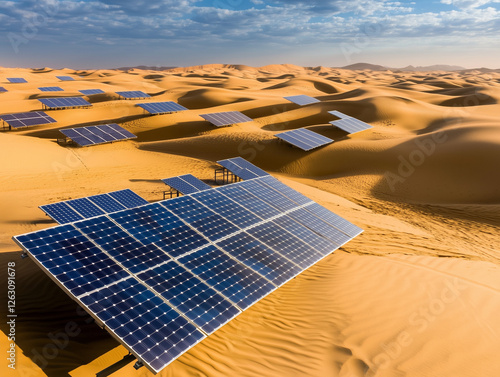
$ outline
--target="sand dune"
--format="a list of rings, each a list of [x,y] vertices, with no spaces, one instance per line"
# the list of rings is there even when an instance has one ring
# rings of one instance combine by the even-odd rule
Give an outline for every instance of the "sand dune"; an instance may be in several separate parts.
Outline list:
[[[56,225],[38,209],[40,205],[129,187],[150,201],[160,200],[165,186],[159,179],[189,172],[213,185],[215,160],[241,155],[288,184],[366,230],[360,236],[235,319],[167,367],[161,376],[333,376],[349,377],[360,376],[498,376],[500,288],[500,181],[497,164],[500,159],[500,72],[426,72],[358,71],[320,67],[307,68],[290,65],[255,66],[214,64],[162,71],[126,70],[20,69],[0,68],[0,85],[9,91],[0,95],[0,113],[42,110],[38,98],[53,96],[77,96],[80,89],[103,89],[105,94],[88,97],[93,108],[47,111],[57,124],[0,133],[1,181],[0,210],[0,252],[2,282],[6,280],[6,262],[16,261],[18,278],[18,369],[14,372],[0,364],[1,376],[90,376],[126,355],[126,350],[92,322],[31,260],[20,260],[20,251],[11,236]],[[84,148],[58,146],[59,129],[115,122],[139,136],[136,140]],[[333,144],[306,153],[277,141],[275,132],[304,127],[336,140]],[[37,356],[51,340],[50,335],[61,331],[72,320],[81,331],[53,358],[42,363]],[[372,124],[374,129],[351,136],[329,124],[331,110],[338,110]],[[203,120],[199,114],[239,110],[255,121],[218,130]],[[136,104],[150,101],[176,101],[192,111],[149,117]],[[283,99],[284,95],[309,94],[323,102],[302,108]],[[142,90],[154,97],[150,100],[119,101],[116,90]],[[144,368],[136,372],[130,364],[113,376],[150,376]],[[43,93],[38,86],[61,86],[65,92]],[[28,84],[9,84],[5,77],[25,77]],[[7,348],[6,323],[0,326],[0,343]],[[69,83],[56,80],[56,75],[81,75]]]

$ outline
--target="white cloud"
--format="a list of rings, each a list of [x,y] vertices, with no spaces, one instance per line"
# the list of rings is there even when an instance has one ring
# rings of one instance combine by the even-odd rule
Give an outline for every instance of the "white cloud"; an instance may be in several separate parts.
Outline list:
[[[500,3],[500,0],[441,0],[441,3],[455,6],[456,7],[463,9],[470,8],[477,8],[488,4],[495,3]]]

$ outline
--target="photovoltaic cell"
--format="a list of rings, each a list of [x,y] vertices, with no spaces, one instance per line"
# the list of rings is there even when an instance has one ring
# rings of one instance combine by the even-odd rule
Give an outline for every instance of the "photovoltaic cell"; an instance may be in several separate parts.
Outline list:
[[[269,176],[264,176],[222,187],[199,192],[160,202],[127,209],[114,198],[123,199],[123,195],[102,194],[74,201],[73,207],[66,202],[54,203],[61,208],[55,216],[74,217],[73,223],[14,237],[17,243],[33,257],[40,267],[117,339],[154,373],[159,372],[174,359],[256,302],[335,250],[362,230]],[[95,207],[105,212],[119,211],[84,219],[73,208],[92,216],[96,215]]]
[[[329,111],[328,113],[333,115],[341,119],[343,118],[347,118],[351,117],[339,111],[335,110],[333,111]]]
[[[82,147],[92,145],[102,144],[117,141],[133,139],[138,137],[116,124],[107,124],[103,125],[65,129],[59,131],[69,138],[75,143]]]
[[[147,204],[149,204],[149,202],[131,190],[130,189],[120,190],[121,191],[110,192],[109,195],[114,199],[127,208],[133,208]]]
[[[75,199],[67,202],[73,209],[85,218],[88,218],[98,216],[104,214],[105,212],[87,198],[78,198],[80,199]]]
[[[51,87],[39,87],[38,89],[43,92],[54,92],[65,91],[62,88],[55,86]]]
[[[7,80],[11,83],[27,83],[27,80],[23,78],[7,78]]]
[[[210,190],[211,187],[195,177],[191,174],[187,174],[181,176],[163,179],[161,180],[167,185],[185,195],[195,193],[201,191]]]
[[[9,91],[3,87],[0,87],[0,93],[5,92]]]
[[[345,118],[335,121],[331,121],[330,123],[335,126],[350,134],[352,134],[363,131],[374,127],[372,126],[355,118],[347,117],[349,118]]]
[[[307,105],[314,103],[321,102],[321,101],[313,97],[312,97],[305,95],[295,95],[297,96],[291,96],[285,97],[283,98],[298,105],[302,106]]]
[[[149,98],[150,96],[151,95],[144,93],[146,92],[138,91],[120,91],[115,93],[122,97],[128,99],[138,99]]]
[[[81,220],[85,217],[79,214],[71,207],[65,202],[60,202],[41,206],[40,207],[44,212],[60,224],[64,224]]]
[[[204,114],[200,115],[200,116],[214,125],[218,127],[247,122],[253,121],[253,120],[240,112],[236,111],[231,111],[229,112],[222,112],[218,113]]]
[[[103,94],[106,92],[100,89],[86,89],[84,90],[79,90],[79,92],[86,96],[99,94]]]
[[[225,168],[235,175],[245,180],[263,176],[270,175],[268,173],[240,157],[217,161],[217,163]]]
[[[319,134],[304,128],[299,128],[301,129],[292,130],[276,134],[274,135],[278,138],[287,142],[292,145],[297,147],[305,151],[307,151],[329,144],[333,142],[333,140],[323,136]]]
[[[172,101],[168,101],[164,102],[156,102],[139,104],[137,105],[145,110],[151,114],[155,115],[159,114],[163,114],[188,110],[188,109]]]
[[[57,78],[61,81],[74,81],[75,79],[73,77],[69,76],[56,76],[56,78]]]
[[[20,128],[33,126],[54,123],[57,121],[44,112],[38,111],[36,112],[31,112],[0,115],[0,119],[7,123],[10,127],[15,128]]]
[[[53,109],[71,108],[80,107],[90,107],[93,105],[81,97],[61,97],[57,98],[43,98],[37,99],[48,108]]]

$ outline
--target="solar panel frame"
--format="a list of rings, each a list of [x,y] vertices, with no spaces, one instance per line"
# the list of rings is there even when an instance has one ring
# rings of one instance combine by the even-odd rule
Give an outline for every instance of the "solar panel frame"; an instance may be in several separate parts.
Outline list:
[[[225,112],[205,114],[201,114],[200,116],[212,124],[217,127],[221,127],[225,126],[253,121],[254,120],[238,111],[228,111],[230,112]]]
[[[121,141],[138,138],[137,137],[117,124],[105,124],[103,125],[91,126],[60,130],[60,132],[77,144],[82,147],[108,143],[116,141]]]
[[[26,79],[22,78],[7,78],[7,80],[11,83],[27,83],[28,81]]]
[[[141,99],[148,98],[152,97],[148,94],[142,91],[119,91],[115,93],[122,97],[126,99]]]
[[[38,100],[45,106],[51,109],[76,108],[74,107],[92,107],[92,104],[80,97],[58,97],[54,98],[39,98]]]
[[[235,175],[242,179],[246,180],[255,178],[263,176],[268,176],[269,174],[246,160],[240,157],[230,158],[231,159],[221,160],[217,161],[217,163],[225,168]]]
[[[75,81],[75,79],[73,77],[69,76],[56,76],[56,78],[57,78],[61,81]]]
[[[100,89],[82,89],[84,90],[79,90],[80,93],[87,96],[99,94],[104,94],[105,92],[104,90]]]
[[[163,102],[159,102],[143,103],[136,105],[142,108],[146,111],[153,115],[157,115],[170,113],[182,111],[186,111],[189,110],[185,107],[172,101],[167,101]]]
[[[65,90],[57,86],[53,86],[51,87],[39,87],[38,89],[43,92],[58,92],[63,91]]]
[[[351,117],[339,111],[335,110],[332,111],[328,111],[328,113],[333,115],[341,119],[343,118],[347,118]]]
[[[190,174],[168,178],[162,179],[162,183],[163,182],[172,188],[183,194],[190,194],[211,189],[211,187],[202,181]]]
[[[9,114],[0,115],[0,119],[7,123],[10,127],[15,128],[21,128],[40,125],[56,123],[57,121],[42,111],[36,111],[34,112],[29,112]]]
[[[305,151],[309,151],[320,147],[326,145],[333,143],[334,140],[330,139],[312,131],[305,128],[301,128],[299,129],[291,130],[276,134],[274,136],[288,143]]]
[[[321,101],[313,97],[306,95],[294,95],[296,96],[292,96],[282,97],[285,99],[298,105],[302,106],[311,104],[321,102]]]
[[[350,134],[352,134],[367,130],[374,127],[364,122],[352,117],[346,117],[348,118],[343,118],[339,120],[328,122],[331,124]]]

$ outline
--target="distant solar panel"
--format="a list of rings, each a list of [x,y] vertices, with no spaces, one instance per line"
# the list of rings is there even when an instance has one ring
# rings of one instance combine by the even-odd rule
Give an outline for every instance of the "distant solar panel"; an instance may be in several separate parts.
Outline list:
[[[163,179],[161,180],[167,185],[185,195],[197,192],[211,189],[211,187],[197,178],[190,174],[180,176]]]
[[[42,104],[48,108],[53,109],[69,108],[82,107],[90,107],[93,105],[81,97],[60,97],[58,98],[44,98],[38,99]]]
[[[253,121],[253,120],[240,112],[236,111],[232,111],[228,112],[214,113],[209,114],[205,114],[199,115],[214,125],[218,127],[247,122]]]
[[[55,77],[62,81],[74,81],[75,79],[73,77],[69,76],[57,76]]]
[[[270,175],[268,173],[240,157],[239,157],[229,159],[217,161],[218,164],[222,166],[228,170],[233,174],[242,179],[246,180],[258,177]]]
[[[33,126],[45,124],[55,123],[57,121],[44,112],[38,111],[36,112],[30,112],[0,115],[0,119],[6,123],[12,128],[20,128]]]
[[[333,140],[323,136],[319,134],[304,128],[299,128],[301,129],[297,129],[275,134],[276,137],[287,142],[292,145],[297,147],[305,151],[308,151],[333,142]]]
[[[11,83],[27,83],[27,80],[23,78],[7,78],[7,80]]]
[[[158,102],[138,104],[138,106],[142,108],[151,114],[155,115],[158,114],[163,114],[181,111],[186,111],[188,109],[172,101],[168,101],[166,102]]]
[[[268,175],[246,181],[157,203],[146,205],[14,237],[16,241],[34,260],[66,293],[73,298],[153,373],[158,373],[175,359],[243,311],[337,249],[340,245],[322,234],[345,236],[344,231],[330,225],[332,221],[348,230],[350,222],[340,223],[335,215]],[[276,209],[270,218],[261,211],[281,195],[280,200],[289,203],[287,210]],[[268,194],[266,202],[252,193],[256,185]],[[295,218],[290,217],[295,213],[301,213]]]
[[[333,115],[337,117],[342,119],[343,118],[347,118],[351,117],[339,111],[335,110],[333,111],[329,111],[328,113]]]
[[[41,206],[39,208],[60,224],[64,224],[109,213],[111,213],[148,204],[147,201],[129,189],[128,189],[82,198],[59,202]]]
[[[295,96],[291,96],[285,97],[283,98],[298,105],[302,106],[311,104],[321,102],[321,101],[315,98],[305,95],[297,95]]]
[[[92,145],[102,144],[117,141],[132,139],[138,137],[116,124],[105,124],[107,125],[102,125],[59,130],[61,133],[81,147]]]
[[[357,119],[350,117],[346,118],[344,118],[339,120],[330,122],[333,125],[341,129],[350,134],[352,134],[372,128],[374,127],[370,125]]]
[[[0,87],[0,92],[7,92],[7,89],[3,88],[5,87]]]
[[[115,93],[117,94],[124,98],[129,99],[139,99],[148,98],[151,96],[141,91],[121,91]]]
[[[87,96],[92,95],[101,94],[106,93],[103,90],[99,89],[86,89],[84,90],[79,90],[79,92]]]
[[[41,91],[46,92],[50,92],[65,91],[62,88],[55,86],[53,87],[41,87],[37,88]]]

